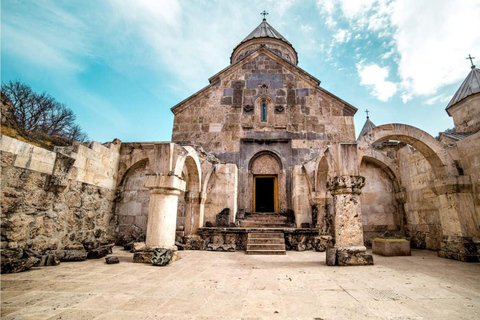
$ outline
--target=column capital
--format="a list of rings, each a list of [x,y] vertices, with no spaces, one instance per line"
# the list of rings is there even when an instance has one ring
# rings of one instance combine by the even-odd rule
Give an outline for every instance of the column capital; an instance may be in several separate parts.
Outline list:
[[[151,188],[150,190],[150,194],[160,194],[169,195],[180,196],[183,192],[183,191],[178,189],[164,188]]]
[[[340,194],[361,194],[361,188],[363,188],[365,184],[365,177],[361,176],[345,175],[337,176],[332,178],[328,178],[327,185],[328,190],[333,194],[331,195]]]

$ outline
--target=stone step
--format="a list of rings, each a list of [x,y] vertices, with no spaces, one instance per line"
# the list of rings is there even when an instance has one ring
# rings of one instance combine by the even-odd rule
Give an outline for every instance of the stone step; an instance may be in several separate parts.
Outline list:
[[[252,238],[279,238],[284,239],[284,234],[282,233],[270,233],[266,232],[264,233],[252,232],[247,234],[249,239]]]
[[[280,238],[248,238],[248,244],[285,244],[285,243],[284,239]]]
[[[289,219],[285,216],[278,215],[274,214],[276,215],[250,215],[245,217],[246,220],[278,220],[285,221]]]
[[[243,220],[240,224],[240,227],[255,228],[292,228],[296,226],[294,224],[278,223],[268,223],[248,222],[243,222]]]
[[[266,251],[275,250],[284,250],[285,252],[285,244],[266,244],[268,243],[260,244],[249,244],[251,243],[247,244],[247,251],[258,250],[268,250]]]
[[[247,253],[249,255],[286,255],[286,251],[284,250],[247,250],[246,254]]]

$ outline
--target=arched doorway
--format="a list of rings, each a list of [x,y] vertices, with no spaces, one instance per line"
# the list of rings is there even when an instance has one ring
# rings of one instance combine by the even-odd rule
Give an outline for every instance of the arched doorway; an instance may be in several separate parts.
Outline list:
[[[258,153],[251,159],[249,168],[251,185],[252,187],[252,212],[264,212],[277,213],[279,212],[280,204],[279,197],[283,196],[282,188],[284,185],[285,176],[282,172],[282,167],[281,162],[278,156],[272,152],[267,151],[263,151]]]

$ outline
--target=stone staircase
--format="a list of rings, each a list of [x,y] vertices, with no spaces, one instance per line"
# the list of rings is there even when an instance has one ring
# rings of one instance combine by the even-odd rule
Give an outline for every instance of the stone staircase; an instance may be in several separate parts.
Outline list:
[[[250,255],[286,255],[285,239],[283,233],[259,232],[249,232],[247,239],[247,249],[246,253]]]
[[[289,222],[287,216],[282,215],[278,214],[266,213],[252,213],[246,215],[245,219],[240,220],[240,227],[249,228],[282,228],[295,227],[295,224]]]

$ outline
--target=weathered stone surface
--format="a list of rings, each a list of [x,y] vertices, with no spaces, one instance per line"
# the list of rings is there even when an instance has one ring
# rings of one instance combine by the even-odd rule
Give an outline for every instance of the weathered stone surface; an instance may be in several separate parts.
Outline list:
[[[107,245],[101,246],[88,252],[87,257],[87,259],[98,259],[106,256],[107,255],[112,253],[112,248],[114,244],[109,244],[111,245]]]
[[[186,250],[205,250],[206,246],[205,240],[201,239],[191,238],[187,238],[183,248]]]
[[[56,255],[57,259],[63,262],[70,261],[82,261],[87,259],[87,251],[83,250],[57,250],[53,251],[48,251],[47,254],[51,253]]]
[[[337,263],[337,252],[336,248],[327,248],[326,251],[326,264],[329,266],[335,266]]]
[[[7,273],[13,273],[22,272],[30,269],[36,265],[40,259],[35,257],[29,257],[27,258],[8,258],[2,259],[1,264],[1,272],[2,274]]]
[[[174,253],[173,250],[165,248],[158,248],[154,250],[153,258],[152,256],[151,263],[155,266],[165,266],[170,263]]]
[[[314,241],[313,246],[315,250],[315,251],[322,252],[326,251],[327,249],[333,247],[334,243],[333,242],[333,237],[328,235],[322,235],[324,236],[320,236],[314,237]]]
[[[118,257],[116,256],[105,257],[106,264],[118,264],[120,262]]]
[[[133,262],[136,263],[151,263],[151,261],[153,257],[154,254],[153,251],[143,251],[139,252],[135,252],[133,258]]]
[[[342,266],[350,266],[369,265],[373,265],[373,257],[365,253],[365,248],[360,249],[354,248],[340,248],[342,249],[337,248],[336,258],[337,260],[337,265]]]
[[[386,256],[411,256],[410,241],[399,238],[398,239],[388,238],[374,238],[372,242],[372,253],[381,255]]]
[[[216,217],[216,226],[219,227],[228,227],[230,223],[230,209],[228,208],[224,208]]]

